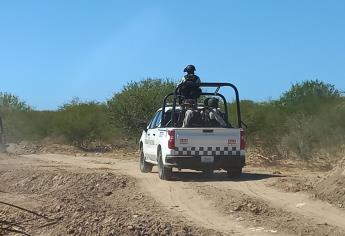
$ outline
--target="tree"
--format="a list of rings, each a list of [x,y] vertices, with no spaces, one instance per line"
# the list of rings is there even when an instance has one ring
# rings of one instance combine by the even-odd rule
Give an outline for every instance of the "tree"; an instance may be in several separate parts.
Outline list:
[[[18,141],[29,134],[32,135],[32,126],[26,122],[30,120],[28,119],[27,115],[32,109],[24,102],[20,100],[17,96],[7,93],[0,92],[0,115],[3,120],[3,126],[7,141]]]
[[[103,141],[111,135],[112,127],[110,127],[110,123],[109,116],[106,105],[101,103],[95,102],[82,102],[77,99],[73,99],[72,102],[63,105],[58,111],[57,116],[55,122],[55,133],[64,136],[69,142],[73,143],[78,146],[83,147],[88,147],[89,144],[94,141]]]
[[[157,109],[162,106],[163,98],[169,93],[173,92],[176,86],[171,80],[153,79],[149,78],[138,82],[131,82],[126,85],[121,92],[115,94],[107,103],[112,115],[113,122],[117,127],[126,129],[129,134],[134,134],[138,132],[137,124],[139,120],[148,122],[149,120]]]
[[[334,101],[338,101],[342,95],[339,90],[335,89],[334,85],[329,84],[321,81],[315,80],[308,80],[301,83],[297,83],[292,85],[291,89],[283,94],[278,102],[281,107],[286,111],[292,113],[314,114],[320,111],[326,105],[332,104]]]
[[[19,99],[20,98],[16,96],[9,93],[6,93],[0,92],[0,111],[4,112],[9,111],[15,110],[18,111],[29,111],[32,109],[27,104]]]

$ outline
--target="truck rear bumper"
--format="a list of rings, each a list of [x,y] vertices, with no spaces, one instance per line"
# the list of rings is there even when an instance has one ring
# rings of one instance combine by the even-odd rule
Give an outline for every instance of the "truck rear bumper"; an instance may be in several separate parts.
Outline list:
[[[166,163],[170,166],[183,169],[203,170],[208,169],[224,169],[237,168],[241,168],[246,165],[245,164],[245,156],[236,155],[228,156],[214,156],[214,161],[211,163],[205,163],[201,162],[201,156],[172,156],[168,155],[167,157],[166,155]]]

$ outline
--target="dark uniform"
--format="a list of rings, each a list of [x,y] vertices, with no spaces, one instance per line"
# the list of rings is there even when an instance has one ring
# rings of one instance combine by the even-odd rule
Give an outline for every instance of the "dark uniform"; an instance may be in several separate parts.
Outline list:
[[[205,122],[210,124],[212,123],[216,123],[216,124],[221,126],[222,127],[227,127],[227,124],[222,117],[222,116],[219,110],[218,111],[219,101],[217,98],[214,97],[210,98],[206,98],[205,101],[205,106],[208,106],[202,114],[203,117]]]
[[[201,82],[200,78],[196,75],[194,73],[196,69],[193,65],[188,65],[184,70],[187,74],[181,79],[178,85],[179,89],[178,88],[178,93],[182,96],[182,100],[187,99],[197,99],[201,94],[201,90],[199,86],[200,82]]]
[[[199,86],[200,82],[201,82],[200,78],[196,75],[194,74],[195,70],[196,70],[194,65],[188,65],[184,70],[187,74],[182,78],[178,85],[178,92],[180,96],[179,102],[181,106],[182,106],[186,109],[182,127],[188,127],[191,119],[192,119],[197,108],[197,98],[199,98],[202,92]]]

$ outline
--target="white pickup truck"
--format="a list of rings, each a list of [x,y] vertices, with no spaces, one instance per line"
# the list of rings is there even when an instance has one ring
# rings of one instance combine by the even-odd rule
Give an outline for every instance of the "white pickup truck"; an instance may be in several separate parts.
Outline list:
[[[142,126],[143,130],[139,143],[140,151],[139,159],[141,172],[151,172],[153,166],[157,164],[159,172],[159,178],[166,180],[171,180],[173,173],[173,168],[198,170],[210,175],[217,169],[223,169],[227,171],[229,177],[237,177],[242,173],[242,169],[245,164],[245,138],[240,113],[239,98],[237,89],[234,85],[227,83],[201,83],[199,87],[215,87],[218,89],[213,93],[203,93],[203,98],[206,96],[217,96],[223,99],[223,103],[227,104],[225,97],[218,93],[219,88],[225,86],[229,86],[233,88],[236,94],[237,114],[237,126],[235,129],[228,121],[228,111],[227,106],[223,106],[225,111],[222,116],[227,123],[227,127],[222,127],[215,122],[211,123],[206,123],[201,120],[195,120],[195,124],[189,127],[182,128],[182,122],[180,118],[186,111],[179,106],[175,106],[178,98],[177,92],[167,95],[163,103],[163,107],[157,111],[150,122],[147,126]],[[195,112],[202,114],[206,108],[203,104],[199,104]],[[167,105],[167,101],[169,97],[173,97],[173,105]]]

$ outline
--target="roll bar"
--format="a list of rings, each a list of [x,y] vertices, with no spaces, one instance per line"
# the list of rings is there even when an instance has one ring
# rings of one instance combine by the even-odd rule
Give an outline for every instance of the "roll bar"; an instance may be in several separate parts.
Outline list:
[[[236,106],[238,122],[238,127],[242,127],[241,113],[240,109],[240,105],[239,94],[237,89],[236,86],[230,83],[201,83],[197,86],[202,87],[213,87],[217,88],[214,93],[203,93],[200,95],[208,95],[212,96],[213,95],[218,96],[222,98],[225,105],[226,121],[228,124],[228,112],[227,103],[225,97],[221,94],[217,93],[221,87],[231,87],[235,92],[236,102]],[[178,96],[178,92],[179,88],[184,84],[180,84],[175,90],[174,93],[171,93],[166,96],[163,101],[162,112],[162,124],[164,124],[165,114],[165,110],[167,99],[171,96],[173,96],[173,99],[172,114],[175,114],[176,110],[176,104]],[[176,124],[174,115],[171,116],[173,127]]]

